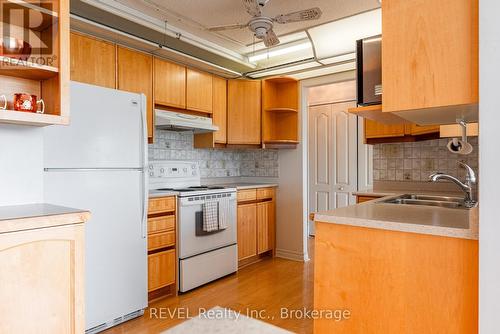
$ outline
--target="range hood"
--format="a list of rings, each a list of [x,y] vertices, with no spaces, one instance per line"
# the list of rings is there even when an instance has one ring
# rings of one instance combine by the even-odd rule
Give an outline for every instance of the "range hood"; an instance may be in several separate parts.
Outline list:
[[[156,128],[161,129],[166,129],[176,131],[192,131],[195,133],[204,133],[218,131],[219,127],[212,124],[212,119],[208,117],[199,116],[186,114],[177,112],[156,109],[155,112],[156,124]]]

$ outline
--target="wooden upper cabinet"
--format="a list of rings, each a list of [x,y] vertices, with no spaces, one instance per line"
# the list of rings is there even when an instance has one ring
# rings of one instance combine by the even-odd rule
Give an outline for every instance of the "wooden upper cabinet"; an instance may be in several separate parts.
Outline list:
[[[91,37],[72,32],[70,36],[70,70],[71,80],[109,88],[116,88],[116,45],[112,43],[107,42]]]
[[[228,144],[261,144],[261,82],[256,80],[238,80],[228,80],[228,125]]]
[[[211,113],[213,108],[212,101],[213,91],[212,79],[212,75],[207,73],[191,69],[188,68],[186,72],[186,109],[200,112]]]
[[[410,131],[409,131],[411,135],[421,135],[426,134],[439,133],[440,131],[440,127],[439,125],[421,126],[415,124],[411,124],[410,126],[409,124]]]
[[[370,120],[365,118],[364,123],[365,139],[374,138],[401,137],[405,135],[405,124],[399,124],[389,125]]]
[[[213,124],[219,127],[219,130],[214,133],[214,143],[225,144],[227,143],[227,80],[213,76],[213,83],[212,112]]]
[[[153,63],[153,57],[150,55],[122,47],[118,47],[118,89],[132,92],[145,94],[147,98],[147,114],[148,138],[152,139],[154,127],[153,118]]]
[[[186,68],[183,66],[156,58],[154,58],[154,88],[155,104],[183,109],[186,109]]]
[[[390,112],[457,105],[478,103],[478,0],[407,0],[403,1],[382,1],[382,31],[383,41],[382,54],[383,112]]]

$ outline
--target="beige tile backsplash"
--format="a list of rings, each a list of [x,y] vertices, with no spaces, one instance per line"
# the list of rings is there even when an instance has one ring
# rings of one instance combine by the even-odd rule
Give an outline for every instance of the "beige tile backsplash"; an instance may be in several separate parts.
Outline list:
[[[178,132],[163,130],[156,130],[155,139],[155,143],[149,145],[149,160],[172,160],[197,161],[200,166],[201,177],[206,178],[233,177],[278,177],[279,169],[278,150],[262,149],[197,149],[193,148],[193,132]]]
[[[427,181],[430,174],[438,171],[462,178],[464,177],[464,170],[458,166],[457,162],[462,161],[470,165],[476,172],[478,168],[478,139],[475,137],[468,140],[475,149],[470,155],[465,156],[452,153],[445,147],[450,139],[440,139],[417,142],[405,143],[380,144],[374,145],[373,152],[373,177],[375,181]]]

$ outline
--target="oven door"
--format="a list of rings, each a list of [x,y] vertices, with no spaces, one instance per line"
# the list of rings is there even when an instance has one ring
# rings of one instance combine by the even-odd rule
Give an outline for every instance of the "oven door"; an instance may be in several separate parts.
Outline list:
[[[178,238],[179,248],[179,258],[183,259],[227,246],[236,244],[237,240],[236,223],[236,193],[230,193],[192,196],[179,198]],[[225,195],[229,196],[230,202],[228,225],[226,229],[207,233],[202,232],[203,217],[202,208],[203,203],[208,200],[216,200],[217,196],[223,196]]]

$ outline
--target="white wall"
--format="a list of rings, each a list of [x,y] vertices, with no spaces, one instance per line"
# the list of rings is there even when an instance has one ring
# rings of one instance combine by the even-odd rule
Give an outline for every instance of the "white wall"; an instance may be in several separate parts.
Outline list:
[[[479,318],[480,334],[500,333],[500,322],[499,318],[500,306],[500,218],[499,202],[500,180],[499,175],[500,171],[499,138],[498,130],[500,125],[500,112],[498,96],[498,83],[500,76],[500,26],[498,19],[500,12],[500,2],[496,0],[480,0],[480,103],[479,171],[481,183],[479,188],[480,216],[479,246],[480,258],[480,301]]]
[[[43,129],[37,128],[26,126],[4,125],[0,125],[0,206],[42,202],[43,198]]]
[[[355,71],[347,71],[313,79],[309,79],[301,81],[300,88],[301,92],[300,101],[299,123],[300,143],[295,150],[280,150],[279,157],[279,186],[277,194],[277,213],[276,252],[277,256],[297,260],[308,260],[307,246],[308,230],[308,205],[307,190],[308,192],[307,169],[307,146],[307,112],[308,108],[307,97],[307,88],[331,83],[355,79]]]

